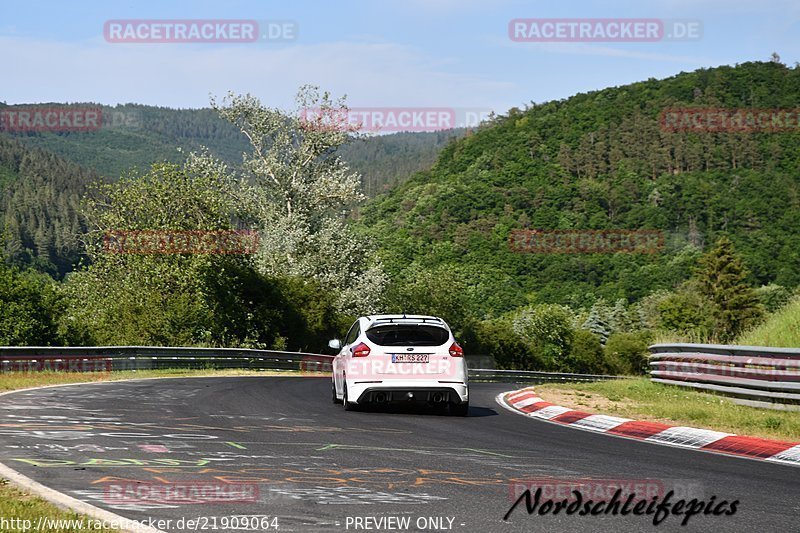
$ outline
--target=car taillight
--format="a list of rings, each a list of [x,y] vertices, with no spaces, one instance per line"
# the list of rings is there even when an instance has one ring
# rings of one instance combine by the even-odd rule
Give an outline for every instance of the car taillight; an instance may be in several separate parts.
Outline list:
[[[463,357],[463,350],[461,346],[456,342],[455,342],[450,346],[449,351],[449,353],[451,357]]]
[[[361,343],[355,347],[352,352],[354,357],[364,357],[370,355],[370,349],[365,343]]]

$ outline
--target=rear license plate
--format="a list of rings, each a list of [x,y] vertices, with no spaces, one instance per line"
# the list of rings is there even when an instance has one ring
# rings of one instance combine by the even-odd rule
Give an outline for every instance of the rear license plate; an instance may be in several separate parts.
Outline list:
[[[429,363],[429,354],[392,354],[392,363]]]

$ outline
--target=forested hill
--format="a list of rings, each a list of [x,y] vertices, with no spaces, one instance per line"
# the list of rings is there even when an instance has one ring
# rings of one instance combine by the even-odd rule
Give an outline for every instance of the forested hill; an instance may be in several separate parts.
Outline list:
[[[450,289],[455,298],[489,316],[531,301],[557,302],[583,306],[598,298],[635,300],[660,288],[669,288],[689,276],[700,252],[722,234],[728,234],[752,271],[751,283],[764,284],[773,281],[792,287],[800,283],[800,140],[797,126],[790,132],[692,133],[666,131],[660,124],[663,110],[682,107],[800,109],[800,69],[773,62],[754,62],[731,67],[703,69],[662,80],[655,79],[512,110],[464,138],[445,147],[434,166],[373,201],[362,210],[362,222],[379,242],[390,274],[406,282],[406,294],[411,294],[417,279],[433,279]],[[659,229],[667,236],[664,251],[656,254],[529,254],[512,252],[507,242],[511,229]]]
[[[112,107],[93,104],[71,104],[78,107],[102,109],[102,127],[92,131],[49,133],[45,132],[27,133],[14,132],[8,133],[28,146],[42,148],[110,178],[115,179],[135,167],[146,169],[155,161],[181,162],[189,151],[198,151],[204,145],[216,156],[232,166],[238,166],[242,160],[242,153],[250,150],[249,143],[236,127],[223,120],[211,109],[175,109],[134,104],[119,105]],[[436,132],[410,132],[366,137],[341,148],[341,156],[363,176],[364,188],[368,195],[384,192],[413,173],[428,168],[434,161],[440,149],[453,138],[464,135],[464,129]],[[65,106],[56,104],[36,104],[41,108]],[[0,112],[5,105],[0,103]]]
[[[118,105],[114,107],[72,103],[70,107],[91,109],[99,106],[102,111],[102,127],[88,131],[60,132],[8,133],[27,145],[44,149],[113,179],[117,178],[135,167],[146,170],[152,162],[163,161],[178,162],[183,160],[188,151],[198,150],[204,145],[218,157],[229,163],[237,164],[241,162],[241,154],[249,148],[246,138],[232,125],[220,119],[212,109],[174,109],[133,104]],[[36,104],[37,108],[62,107],[66,104]]]
[[[85,223],[79,215],[79,204],[86,192],[89,184],[101,180],[102,176],[44,150],[28,147],[17,141],[0,135],[0,251],[16,263],[34,265],[41,270],[57,275],[69,271],[80,255],[79,236],[86,231]]]
[[[348,162],[353,169],[361,174],[364,193],[369,197],[386,192],[418,171],[430,168],[436,160],[440,151],[450,142],[465,135],[466,130],[462,128],[431,132],[405,132],[361,138],[340,147],[338,152],[344,160]]]
[[[241,164],[243,153],[250,150],[248,141],[234,126],[223,120],[211,109],[175,109],[129,104],[113,107],[71,103],[71,107],[102,108],[102,127],[93,131],[51,133],[47,132],[0,132],[0,235],[4,235],[0,243],[10,257],[18,263],[35,265],[40,269],[59,276],[71,270],[80,253],[79,236],[85,229],[77,213],[78,204],[90,183],[101,177],[114,180],[136,168],[145,171],[155,162],[181,162],[189,151],[198,151],[204,146],[234,168]],[[441,132],[401,133],[363,138],[340,148],[343,157],[362,177],[365,192],[370,195],[385,191],[414,173],[432,165],[443,146],[452,139],[464,134],[463,129]],[[36,104],[41,108],[63,108],[66,104]],[[0,112],[6,106],[0,103]]]

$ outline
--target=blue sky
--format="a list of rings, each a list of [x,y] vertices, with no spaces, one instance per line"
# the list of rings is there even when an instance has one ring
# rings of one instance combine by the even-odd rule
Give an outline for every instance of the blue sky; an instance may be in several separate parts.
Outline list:
[[[80,2],[0,0],[0,52],[7,61],[0,86],[0,100],[10,104],[52,102],[138,103],[185,108],[207,107],[210,93],[222,96],[228,91],[253,93],[268,105],[290,109],[298,86],[311,82],[338,96],[346,94],[350,106],[417,106],[491,109],[501,114],[513,106],[568,97],[577,93],[652,78],[661,78],[698,68],[766,59],[776,51],[787,65],[800,61],[800,3],[795,0],[725,0],[575,1],[469,0],[193,1]],[[508,39],[508,21],[517,18],[658,18],[701,20],[704,34],[700,40],[644,43],[518,43]],[[291,42],[219,44],[122,44],[105,42],[102,25],[108,19],[236,19],[296,21],[299,36]]]

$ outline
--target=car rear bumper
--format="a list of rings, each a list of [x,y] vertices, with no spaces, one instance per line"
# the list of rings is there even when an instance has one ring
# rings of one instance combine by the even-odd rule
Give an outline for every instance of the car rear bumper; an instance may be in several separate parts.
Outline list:
[[[396,380],[388,382],[371,381],[367,382],[355,381],[348,381],[348,397],[357,398],[355,402],[359,404],[368,403],[409,403],[413,402],[422,403],[463,403],[468,402],[468,385],[463,382],[428,380],[423,381],[415,380],[400,382]]]

